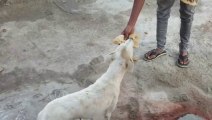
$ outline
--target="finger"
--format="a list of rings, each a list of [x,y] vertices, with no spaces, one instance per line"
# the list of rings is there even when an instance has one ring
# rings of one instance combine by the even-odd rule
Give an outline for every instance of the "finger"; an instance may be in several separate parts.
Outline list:
[[[126,39],[127,35],[125,30],[120,34],[124,35],[124,39]]]
[[[129,34],[125,34],[124,37],[125,35],[124,39],[127,40],[129,38]]]

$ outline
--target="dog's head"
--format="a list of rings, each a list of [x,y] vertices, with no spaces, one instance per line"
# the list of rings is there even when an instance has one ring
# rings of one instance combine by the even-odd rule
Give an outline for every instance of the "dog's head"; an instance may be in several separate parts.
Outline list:
[[[133,48],[134,44],[133,40],[129,39],[125,41],[125,42],[118,46],[114,52],[110,53],[109,57],[109,61],[119,61],[123,67],[127,68],[130,71],[132,71],[134,66],[133,61]]]

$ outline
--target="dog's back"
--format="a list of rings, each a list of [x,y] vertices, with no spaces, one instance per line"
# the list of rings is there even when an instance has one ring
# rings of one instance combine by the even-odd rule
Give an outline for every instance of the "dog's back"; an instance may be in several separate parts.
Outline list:
[[[75,93],[64,96],[60,98],[54,100],[47,104],[43,110],[39,113],[38,118],[37,120],[74,120],[82,117],[83,115],[83,119],[88,119],[98,115],[104,116],[105,113],[106,112],[101,110],[105,109],[110,106],[110,104],[112,101],[112,96],[110,100],[110,98],[105,99],[105,96],[103,95],[107,94],[105,87],[110,88],[110,85],[103,87],[99,87],[99,85],[97,85],[102,83],[94,83],[93,85],[89,86],[89,87]],[[112,95],[115,96],[115,95],[116,94]]]

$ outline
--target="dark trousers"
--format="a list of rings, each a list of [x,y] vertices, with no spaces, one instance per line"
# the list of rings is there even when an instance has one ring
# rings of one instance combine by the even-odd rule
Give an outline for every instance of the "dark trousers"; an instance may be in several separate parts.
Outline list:
[[[158,7],[157,12],[157,47],[163,49],[165,48],[167,31],[168,21],[168,20],[170,16],[171,8],[173,5],[175,1],[176,0],[157,0]],[[195,6],[193,6],[186,4],[182,2],[180,2],[180,14],[181,22],[180,35],[180,39],[179,50],[182,51],[187,51],[188,49],[189,42],[191,30],[193,19],[194,12],[195,10]],[[175,27],[177,26],[172,26]]]

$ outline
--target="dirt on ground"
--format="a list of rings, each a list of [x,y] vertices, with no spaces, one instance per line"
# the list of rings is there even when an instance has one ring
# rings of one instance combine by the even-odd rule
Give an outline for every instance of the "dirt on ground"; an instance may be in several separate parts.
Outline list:
[[[74,0],[70,1],[62,0],[0,0],[0,66],[4,67],[4,71],[0,75],[0,120],[35,120],[39,111],[50,101],[54,99],[80,90],[90,85],[107,70],[109,63],[104,62],[104,56],[114,50],[116,45],[112,44],[112,39],[121,33],[128,21],[133,2],[132,0]],[[174,4],[169,22],[166,48],[168,52],[166,56],[147,62],[142,59],[144,53],[156,47],[156,13],[157,5],[155,0],[150,0],[146,2],[136,26],[136,33],[141,35],[141,40],[140,47],[135,50],[135,56],[140,58],[135,64],[134,71],[126,74],[122,82],[120,95],[117,107],[113,113],[112,120],[205,120],[212,120],[212,36],[212,3],[208,0],[201,0],[197,6],[193,24],[189,51],[190,67],[185,69],[178,68],[175,64],[178,57],[179,31],[180,27],[179,8],[179,0]]]

